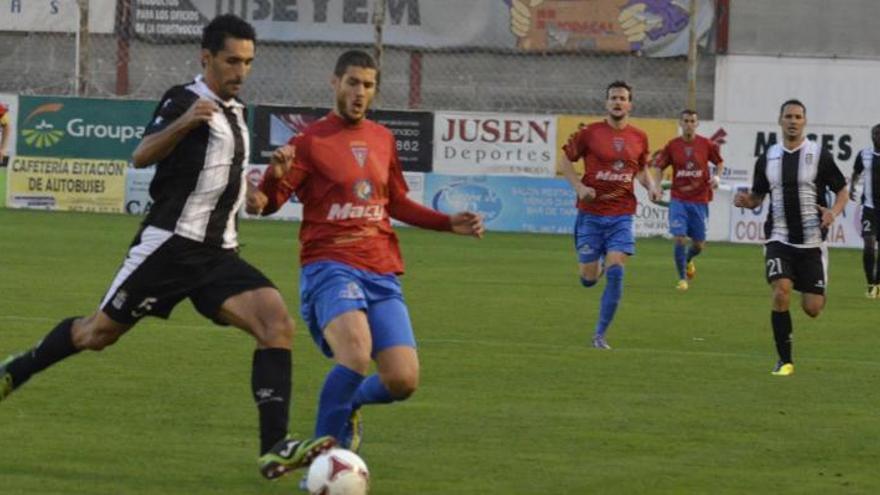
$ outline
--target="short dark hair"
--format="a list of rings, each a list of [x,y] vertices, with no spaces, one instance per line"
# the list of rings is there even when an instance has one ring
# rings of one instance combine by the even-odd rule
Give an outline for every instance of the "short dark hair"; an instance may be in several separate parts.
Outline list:
[[[807,113],[807,110],[804,104],[800,100],[796,99],[789,99],[784,102],[780,107],[780,118],[783,115],[785,107],[789,105],[795,105],[800,106],[803,110],[805,117]]]
[[[632,87],[626,82],[622,80],[616,80],[609,84],[606,88],[606,99],[610,94],[610,90],[614,88],[622,88],[628,90],[628,100],[632,102],[632,93],[633,95]]]
[[[213,55],[224,49],[225,45],[225,40],[230,37],[238,39],[249,40],[256,42],[256,33],[253,26],[239,17],[232,14],[226,14],[215,17],[208,25],[204,26],[201,43],[201,48],[209,50]]]
[[[696,117],[697,116],[697,112],[695,110],[691,109],[685,109],[680,112],[680,117],[683,117],[687,115],[692,115]]]
[[[375,59],[367,53],[361,50],[349,50],[338,57],[334,71],[335,76],[342,77],[348,68],[352,66],[377,70],[378,73],[378,68]]]
[[[880,130],[880,123],[876,124],[872,127],[872,133],[877,131]],[[1,104],[0,106],[2,106]]]

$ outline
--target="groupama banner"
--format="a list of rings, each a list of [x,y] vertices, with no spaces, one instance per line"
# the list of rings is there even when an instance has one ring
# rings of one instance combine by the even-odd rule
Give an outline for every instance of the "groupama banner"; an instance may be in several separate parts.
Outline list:
[[[143,135],[144,128],[151,116],[155,103],[146,101],[23,96],[19,98],[18,121],[15,128],[17,156],[10,162],[7,192],[7,205],[14,208],[41,208],[59,210],[122,212],[125,193],[127,165],[131,155]]]
[[[87,98],[46,97],[36,96],[21,96],[19,101],[18,122],[16,129],[18,154],[28,156],[47,156],[128,160],[142,137],[146,124],[150,121],[156,102],[137,100],[114,100]]]

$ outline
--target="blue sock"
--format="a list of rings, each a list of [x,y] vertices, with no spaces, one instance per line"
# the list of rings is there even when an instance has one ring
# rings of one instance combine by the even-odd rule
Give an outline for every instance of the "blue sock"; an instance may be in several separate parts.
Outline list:
[[[693,247],[695,246],[690,246],[687,252],[687,262],[691,262],[690,261],[701,253],[702,249],[698,248]]]
[[[606,273],[607,282],[601,299],[599,315],[599,319],[596,325],[596,334],[603,337],[613,318],[618,306],[620,300],[622,296],[624,268],[623,266],[614,264],[607,268]]]
[[[387,404],[396,400],[390,393],[381,381],[378,374],[373,374],[365,379],[360,385],[355,393],[352,402],[352,409],[355,410],[366,404]]]
[[[319,397],[318,411],[315,432],[316,437],[327,435],[339,438],[352,412],[352,400],[359,386],[364,380],[364,376],[342,365],[336,364],[327,375]]]
[[[686,256],[686,246],[675,243],[674,248],[674,256],[675,264],[679,279],[684,279],[687,261]]]

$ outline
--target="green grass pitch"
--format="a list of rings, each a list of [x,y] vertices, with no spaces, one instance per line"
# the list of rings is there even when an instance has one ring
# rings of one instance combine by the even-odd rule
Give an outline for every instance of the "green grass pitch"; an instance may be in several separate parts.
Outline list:
[[[411,229],[398,229],[409,271],[402,279],[420,346],[423,383],[409,402],[365,409],[366,440],[362,453],[372,471],[374,494],[712,494],[766,493],[779,494],[880,493],[880,302],[865,299],[859,250],[831,250],[829,304],[816,321],[794,310],[796,375],[785,379],[768,374],[775,360],[769,321],[770,292],[763,279],[761,248],[712,243],[698,260],[698,276],[687,293],[676,293],[670,241],[641,238],[626,271],[624,297],[608,338],[614,350],[606,353],[587,347],[604,283],[589,291],[578,284],[570,237],[490,233],[482,241]],[[184,302],[168,321],[147,319],[108,351],[80,354],[35,377],[0,406],[0,492],[5,495],[294,494],[298,475],[273,483],[260,479],[256,467],[256,412],[250,398],[249,380],[252,340],[242,332],[213,326]],[[108,286],[140,221],[128,216],[0,210],[0,355],[31,347],[59,318],[91,312]],[[271,222],[242,223],[243,255],[278,283],[293,314],[298,314],[296,224]],[[331,363],[320,355],[300,324],[295,344],[293,433],[310,434],[318,389]]]

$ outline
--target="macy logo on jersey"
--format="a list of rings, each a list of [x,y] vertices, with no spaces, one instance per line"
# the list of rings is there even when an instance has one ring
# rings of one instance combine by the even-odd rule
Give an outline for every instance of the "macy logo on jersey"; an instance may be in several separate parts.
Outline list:
[[[601,170],[596,175],[596,179],[604,181],[627,182],[632,182],[633,177],[633,173],[620,173],[614,172],[607,170]]]
[[[702,176],[702,170],[680,170],[676,172],[676,177],[692,177],[697,178]]]
[[[360,205],[354,205],[351,201],[343,204],[335,203],[331,205],[327,218],[329,220],[338,220],[357,219],[364,218],[370,221],[380,221],[385,218],[385,213],[384,206],[380,204]]]

